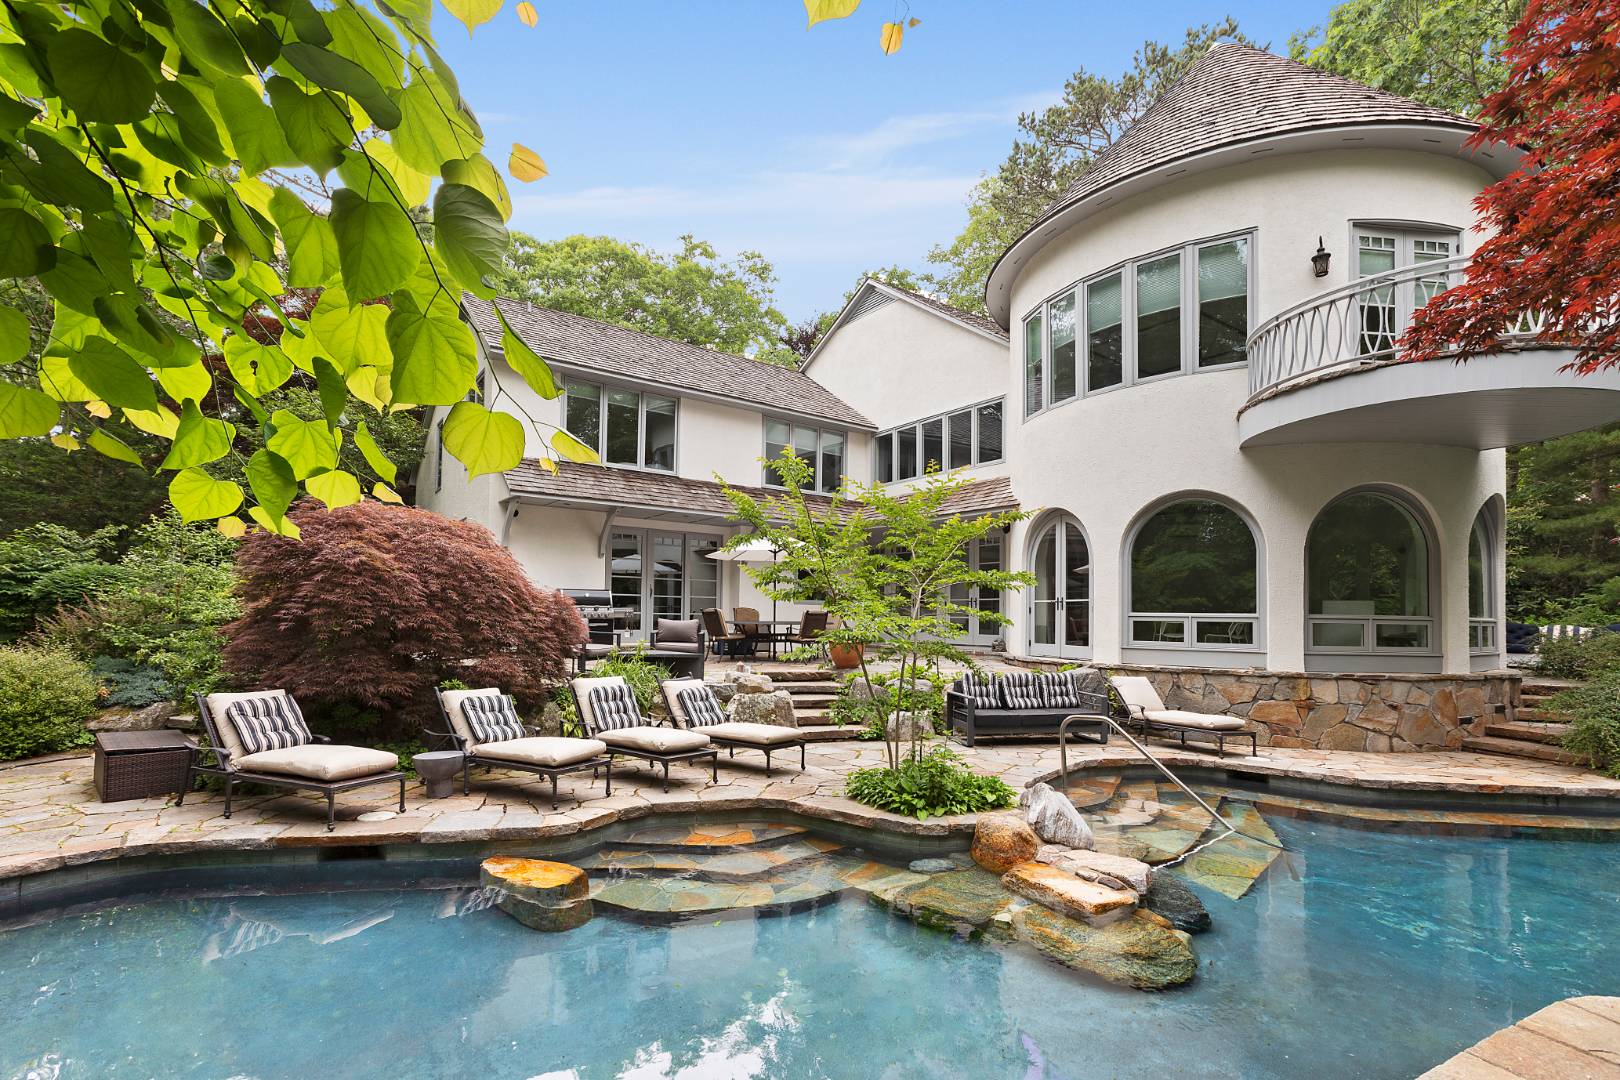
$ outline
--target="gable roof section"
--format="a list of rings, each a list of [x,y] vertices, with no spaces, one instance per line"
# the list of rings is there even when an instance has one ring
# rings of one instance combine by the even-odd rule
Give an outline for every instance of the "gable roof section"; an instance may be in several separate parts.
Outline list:
[[[823,345],[841,329],[882,304],[872,304],[873,299],[901,300],[987,338],[1000,345],[1006,345],[1009,339],[1007,331],[989,317],[961,310],[929,296],[867,277],[860,284],[801,366],[800,371],[807,371],[818,355]]]
[[[487,301],[465,294],[461,305],[470,323],[490,353],[501,352],[502,327],[495,314],[495,304],[522,341],[544,358],[570,369],[587,371],[738,402],[759,408],[871,430],[876,426],[825,387],[798,370],[697,347],[593,319],[505,298]]]

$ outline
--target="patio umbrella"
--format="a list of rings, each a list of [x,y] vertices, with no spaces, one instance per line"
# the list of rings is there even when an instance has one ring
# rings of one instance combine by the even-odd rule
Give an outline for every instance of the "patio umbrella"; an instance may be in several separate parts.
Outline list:
[[[780,561],[783,552],[766,539],[756,539],[735,549],[710,552],[707,557],[719,561],[728,561],[740,563],[774,563]],[[773,594],[772,601],[772,623],[776,623],[777,609],[777,599]]]

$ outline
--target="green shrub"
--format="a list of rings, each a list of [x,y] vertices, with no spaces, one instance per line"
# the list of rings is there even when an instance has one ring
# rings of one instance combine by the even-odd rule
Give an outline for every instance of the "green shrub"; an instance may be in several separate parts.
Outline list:
[[[87,665],[60,651],[27,647],[0,648],[0,761],[31,757],[89,744],[93,739],[83,725],[95,712],[98,697],[97,686]]]
[[[863,730],[856,737],[863,740],[882,740],[884,735],[887,719],[894,711],[893,695],[898,681],[897,671],[872,674],[871,681],[876,691],[876,698],[859,699],[852,693],[853,687],[862,676],[856,674],[847,679],[842,691],[829,710],[829,719],[837,726],[861,725]],[[936,671],[920,669],[915,682],[899,688],[902,711],[927,712],[936,734],[945,734],[944,695],[952,680]]]
[[[960,758],[948,749],[936,748],[920,758],[902,761],[898,768],[876,767],[855,770],[846,780],[845,795],[853,800],[885,811],[919,818],[996,810],[1013,806],[1017,793],[999,778],[979,775],[959,764]]]
[[[92,673],[104,688],[103,705],[139,709],[156,703],[176,700],[177,695],[174,687],[158,668],[121,658],[102,656],[93,659],[90,665]]]
[[[630,687],[644,716],[650,716],[656,704],[662,704],[660,683],[672,677],[667,669],[642,657],[640,649],[609,656],[593,665],[589,671],[589,678],[603,678],[616,676],[624,678]]]
[[[100,556],[110,550],[120,528],[110,527],[85,535],[58,525],[41,523],[29,526],[0,539],[0,641],[25,635],[63,603],[76,603],[100,591],[113,567]]]
[[[1620,671],[1620,632],[1598,632],[1575,638],[1543,638],[1538,645],[1536,670],[1539,674],[1556,678],[1581,679],[1594,679],[1611,672]]]
[[[1591,767],[1612,777],[1620,778],[1620,672],[1610,672],[1592,683],[1565,691],[1554,696],[1549,704],[1553,710],[1570,718],[1570,726],[1562,741],[1565,749],[1585,757]]]

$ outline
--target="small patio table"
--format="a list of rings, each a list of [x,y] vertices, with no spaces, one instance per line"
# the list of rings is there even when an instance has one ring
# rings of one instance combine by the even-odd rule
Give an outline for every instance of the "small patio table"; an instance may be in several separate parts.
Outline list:
[[[801,620],[797,618],[791,619],[758,619],[732,620],[733,629],[739,632],[750,633],[744,627],[752,626],[765,628],[764,633],[751,635],[762,638],[769,644],[771,659],[775,660],[777,653],[777,645],[784,643],[792,638],[792,631],[800,626]],[[784,631],[777,628],[789,628]]]

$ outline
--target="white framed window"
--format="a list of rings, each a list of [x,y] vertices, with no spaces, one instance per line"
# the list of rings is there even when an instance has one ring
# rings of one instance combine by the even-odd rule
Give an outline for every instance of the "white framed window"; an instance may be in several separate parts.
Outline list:
[[[1410,323],[1413,312],[1460,280],[1460,272],[1454,268],[1440,269],[1432,276],[1413,277],[1400,274],[1401,280],[1365,291],[1359,301],[1357,352],[1362,355],[1389,354]],[[1459,232],[1438,229],[1402,228],[1372,224],[1357,224],[1353,230],[1356,277],[1365,279],[1428,263],[1440,263],[1454,258],[1461,253]]]
[[[1469,645],[1471,653],[1494,653],[1497,649],[1496,576],[1496,556],[1488,508],[1482,507],[1475,519],[1470,533],[1468,560]]]
[[[1025,417],[1079,397],[1137,383],[1246,363],[1246,341],[1252,321],[1253,234],[1245,232],[1196,241],[1136,258],[1070,286],[1027,315],[1023,324]]]
[[[1130,543],[1128,644],[1140,647],[1183,649],[1252,650],[1260,648],[1258,602],[1260,568],[1258,543],[1251,525],[1235,509],[1211,499],[1190,498],[1172,502],[1159,508],[1137,527]]]
[[[595,450],[603,463],[611,466],[673,472],[676,466],[678,399],[641,391],[567,378],[564,382],[564,414],[566,430],[576,439]]]
[[[1306,545],[1307,597],[1307,651],[1327,653],[1436,653],[1438,649],[1432,609],[1430,544],[1427,530],[1406,502],[1378,491],[1357,491],[1335,500],[1318,515],[1308,534]]]
[[[796,421],[767,417],[764,421],[764,455],[767,460],[763,470],[763,482],[767,487],[782,487],[777,470],[769,463],[779,458],[789,447],[811,470],[813,490],[825,493],[835,492],[842,483],[846,459],[847,436],[843,430],[817,428]]]
[[[985,464],[1001,460],[1003,451],[1003,398],[997,398],[949,412],[927,417],[878,434],[875,441],[874,468],[876,483],[886,483],[918,477],[934,466],[943,471]]]

